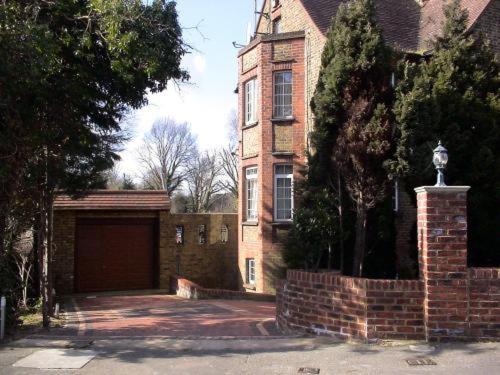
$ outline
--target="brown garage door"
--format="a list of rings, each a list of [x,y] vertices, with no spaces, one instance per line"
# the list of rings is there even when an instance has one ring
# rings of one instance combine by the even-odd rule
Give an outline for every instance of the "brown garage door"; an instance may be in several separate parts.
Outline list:
[[[156,262],[155,219],[86,219],[77,221],[75,259],[75,291],[80,292],[109,291],[143,289],[155,288]]]

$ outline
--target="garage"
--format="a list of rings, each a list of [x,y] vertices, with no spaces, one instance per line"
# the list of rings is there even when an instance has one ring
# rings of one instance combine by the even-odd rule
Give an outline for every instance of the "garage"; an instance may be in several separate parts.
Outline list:
[[[75,292],[86,292],[149,289],[155,288],[157,275],[155,244],[156,232],[155,220],[151,219],[79,219],[76,224],[75,267]]]
[[[166,191],[122,191],[101,190],[90,192],[76,199],[66,195],[58,195],[54,203],[54,248],[52,259],[53,286],[57,294],[87,293],[94,292],[157,289],[160,283],[160,254],[165,254],[167,224],[170,217],[170,201]],[[169,270],[168,263],[161,268]],[[164,263],[170,259],[163,257]],[[168,279],[162,283],[168,285]]]

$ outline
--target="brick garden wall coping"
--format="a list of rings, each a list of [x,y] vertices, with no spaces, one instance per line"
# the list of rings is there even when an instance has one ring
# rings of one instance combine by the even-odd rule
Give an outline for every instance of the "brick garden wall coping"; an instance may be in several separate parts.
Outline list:
[[[171,283],[170,290],[176,292],[177,296],[190,299],[237,299],[246,300],[265,301],[274,302],[276,298],[274,295],[257,293],[250,293],[221,289],[215,289],[205,288],[189,280],[174,276],[171,279]]]

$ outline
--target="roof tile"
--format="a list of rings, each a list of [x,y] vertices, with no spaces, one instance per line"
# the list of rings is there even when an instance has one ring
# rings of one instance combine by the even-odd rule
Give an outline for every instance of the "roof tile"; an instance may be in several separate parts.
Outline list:
[[[166,191],[149,191],[127,190],[114,191],[112,190],[99,190],[97,191],[92,191],[83,197],[78,199],[73,199],[67,195],[61,195],[57,196],[54,202],[54,209],[57,210],[170,210],[170,200]]]

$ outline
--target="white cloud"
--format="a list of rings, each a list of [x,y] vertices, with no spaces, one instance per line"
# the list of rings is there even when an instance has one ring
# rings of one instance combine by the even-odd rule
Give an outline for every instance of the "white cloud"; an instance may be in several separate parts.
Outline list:
[[[206,60],[204,56],[200,54],[195,54],[193,58],[193,63],[194,67],[198,73],[204,73],[206,68]]]

